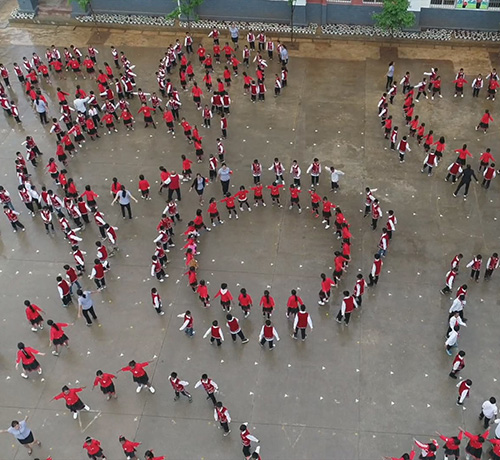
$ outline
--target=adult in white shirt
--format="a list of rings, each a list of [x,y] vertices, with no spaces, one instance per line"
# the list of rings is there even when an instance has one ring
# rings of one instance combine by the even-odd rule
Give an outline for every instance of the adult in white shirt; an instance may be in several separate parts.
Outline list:
[[[498,409],[496,403],[496,398],[491,396],[488,400],[484,401],[482,405],[482,409],[479,415],[479,419],[484,421],[484,428],[487,429],[491,421],[496,419],[498,414]]]
[[[86,104],[90,99],[89,97],[83,98],[81,98],[79,94],[77,97],[74,101],[73,104],[75,108],[79,113],[86,114],[87,110],[87,108]]]

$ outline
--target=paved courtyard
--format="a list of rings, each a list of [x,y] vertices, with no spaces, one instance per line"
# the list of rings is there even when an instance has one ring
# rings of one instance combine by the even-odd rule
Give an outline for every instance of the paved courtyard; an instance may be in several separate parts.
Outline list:
[[[117,207],[111,207],[110,182],[114,175],[134,193],[139,173],[157,183],[159,166],[181,170],[180,154],[195,155],[180,131],[173,140],[158,115],[158,130],[144,129],[140,114],[133,133],[108,136],[85,144],[68,168],[79,189],[89,183],[100,196],[98,202],[110,223],[119,227],[120,253],[111,260],[107,291],[94,295],[100,324],[87,329],[73,306],[63,310],[58,299],[55,278],[72,259],[60,230],[53,239],[45,234],[41,219],[20,215],[28,231],[14,234],[4,216],[0,220],[0,293],[1,297],[0,426],[7,429],[11,420],[30,414],[30,425],[44,445],[34,456],[56,460],[78,460],[86,457],[81,447],[87,434],[101,440],[108,460],[123,459],[118,435],[141,442],[140,455],[148,448],[170,459],[242,459],[238,426],[245,421],[261,443],[262,459],[370,460],[410,451],[413,437],[424,440],[438,432],[455,436],[460,425],[476,433],[481,427],[477,419],[482,401],[498,393],[498,273],[491,282],[471,283],[467,307],[468,327],[461,330],[460,347],[467,351],[467,366],[462,375],[474,381],[466,412],[455,405],[457,390],[448,375],[452,362],[443,349],[450,298],[438,294],[453,255],[462,251],[466,263],[478,252],[486,258],[499,248],[499,184],[494,182],[488,192],[473,183],[468,200],[452,197],[452,185],[444,182],[445,169],[455,157],[452,151],[467,142],[477,168],[479,153],[489,146],[494,156],[500,157],[496,103],[472,98],[468,88],[464,99],[452,97],[452,81],[458,68],[464,67],[468,80],[500,63],[485,49],[403,45],[386,48],[370,42],[303,42],[291,55],[289,85],[278,99],[272,97],[272,82],[279,66],[273,61],[266,72],[268,92],[265,103],[252,104],[243,96],[241,77],[230,88],[232,101],[226,159],[233,172],[231,192],[252,183],[250,164],[257,157],[266,168],[262,179],[266,186],[274,179],[268,168],[277,155],[288,169],[295,158],[303,169],[302,205],[308,204],[306,167],[316,155],[325,167],[332,165],[345,172],[340,192],[332,195],[326,173],[318,189],[343,209],[353,232],[352,263],[328,306],[317,306],[320,272],[331,274],[338,239],[306,210],[301,214],[288,210],[288,192],[283,209],[269,206],[241,213],[239,221],[229,221],[221,204],[220,209],[226,223],[201,236],[200,278],[208,280],[212,297],[224,281],[235,295],[245,286],[256,303],[251,317],[240,322],[251,343],[244,345],[227,340],[219,350],[201,337],[213,319],[226,323],[217,301],[204,311],[183,277],[182,232],[197,208],[196,194],[183,185],[180,211],[184,221],[176,226],[176,247],[170,252],[169,279],[161,285],[149,276],[155,228],[166,201],[154,191],[152,201],[133,203],[134,220],[122,221]],[[401,166],[382,135],[376,106],[384,87],[388,61],[395,60],[398,78],[408,69],[415,84],[422,72],[438,66],[443,82],[443,100],[421,100],[415,111],[431,130],[446,137],[446,156],[432,178],[419,173],[425,154],[413,139],[406,163]],[[138,85],[147,91],[156,90],[154,68],[175,35],[105,30],[99,35],[87,28],[9,26],[0,32],[0,61],[9,66],[36,51],[42,56],[46,47],[95,44],[99,51],[98,62],[110,61],[110,45],[116,45],[136,65]],[[395,210],[399,224],[386,258],[378,287],[369,290],[347,329],[334,321],[344,289],[352,289],[358,271],[368,275],[379,236],[362,216],[365,186],[376,188],[383,211]],[[13,74],[12,97],[17,100],[24,124],[18,126],[1,116],[1,182],[14,196],[16,182],[13,159],[26,135],[33,135],[44,153],[43,162],[32,175],[36,185],[53,185],[43,166],[55,150],[55,140],[39,123]],[[97,389],[90,392],[96,369],[114,372],[132,359],[143,361],[158,357],[148,370],[157,392],[136,394],[130,375],[118,374],[118,400],[106,401]],[[76,323],[68,331],[72,346],[57,358],[49,354],[47,329],[34,335],[24,319],[23,302],[26,298],[39,305],[56,321]],[[217,382],[233,420],[231,436],[222,438],[203,390],[192,388],[204,371]],[[312,316],[314,329],[305,343],[290,339],[291,325],[284,315],[290,290],[297,289]],[[282,339],[273,353],[259,347],[258,336],[262,323],[258,300],[267,287],[278,303],[272,319]],[[24,381],[13,368],[18,340],[47,353],[41,360],[44,374]],[[93,409],[75,422],[61,401],[50,401],[64,384],[88,386],[81,397]],[[194,402],[174,401],[168,376],[173,370],[189,382]],[[1,459],[28,459],[27,452],[6,434],[0,438]],[[194,313],[196,336],[191,340],[178,331],[182,321],[176,316],[188,309]],[[200,126],[202,120],[188,93],[182,93],[181,115]],[[82,247],[91,263],[98,232],[93,223],[84,230]],[[200,128],[206,153],[216,153],[217,119],[210,131]],[[487,135],[473,130],[485,108],[489,108],[495,120]],[[157,285],[167,313],[159,318],[151,307],[149,290]],[[400,93],[390,111],[404,133]],[[219,183],[209,185],[204,196],[222,198]],[[75,82],[70,79],[56,83],[73,95]],[[464,264],[455,286],[470,281]],[[56,87],[43,84],[41,89],[54,101]],[[208,175],[207,159],[193,170]],[[88,80],[80,83],[85,90],[95,89]],[[24,210],[19,198],[13,197],[17,210]],[[84,286],[91,289],[93,282],[84,278]]]

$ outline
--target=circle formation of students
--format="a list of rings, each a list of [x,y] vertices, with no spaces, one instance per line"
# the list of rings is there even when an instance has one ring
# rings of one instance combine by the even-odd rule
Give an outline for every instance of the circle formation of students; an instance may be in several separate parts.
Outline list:
[[[405,162],[405,155],[411,151],[409,140],[415,137],[419,148],[422,144],[426,155],[420,171],[431,176],[443,158],[446,147],[445,137],[436,135],[414,111],[422,100],[441,98],[441,78],[437,68],[431,68],[429,72],[424,72],[422,78],[416,85],[412,85],[410,72],[406,72],[399,83],[402,87],[404,124],[409,133],[403,135],[389,111],[394,104],[399,85],[394,81],[395,68],[394,63],[390,61],[387,74],[386,89],[378,103],[378,113],[384,132],[385,139],[389,140],[391,150],[398,152],[400,165]],[[443,442],[444,459],[459,459],[464,435],[468,440],[465,449],[465,460],[481,460],[484,442],[488,441],[491,445],[488,455],[491,460],[500,460],[500,428],[496,398],[492,396],[483,402],[478,419],[484,422],[484,430],[476,434],[459,427],[457,434],[445,436],[439,432],[435,432]],[[448,377],[459,380],[457,385],[458,393],[456,404],[465,410],[464,403],[469,396],[472,383],[471,378],[462,378],[461,373],[465,367],[466,352],[457,346],[461,328],[467,326],[467,319],[464,315],[468,290],[467,284],[462,284],[456,292],[449,309],[448,324],[444,346],[445,351],[449,356],[453,356],[453,350],[457,348]],[[457,197],[463,186],[466,201],[472,180],[479,181],[471,164],[466,162],[473,157],[466,145],[453,151],[459,156],[448,167],[444,181],[454,183],[459,182],[452,196]],[[471,82],[471,97],[476,98],[483,97],[481,91],[483,86],[487,86],[486,100],[494,101],[500,82],[495,68],[485,78],[479,73]],[[478,175],[482,171],[483,178],[481,186],[487,191],[498,171],[490,147],[479,156]],[[451,294],[463,255],[459,253],[452,259],[450,270],[446,273],[445,284],[440,293],[445,296]],[[424,443],[414,438],[415,446],[420,450],[419,459],[436,459],[439,444],[436,438]],[[470,276],[471,281],[479,282],[484,257],[477,253],[466,266],[471,269]],[[463,68],[459,69],[454,81],[454,97],[464,98],[464,89],[468,82]],[[484,280],[488,282],[499,265],[499,257],[497,252],[493,252],[487,259]],[[485,109],[475,129],[486,133],[493,119],[489,109]],[[392,460],[414,460],[416,453],[414,448],[409,453],[405,453],[400,457],[383,457]],[[493,421],[498,424],[492,437],[488,439],[490,432],[490,425]]]
[[[121,120],[126,131],[133,131],[136,123],[129,103],[137,96],[146,127],[157,129],[154,113],[161,112],[168,133],[175,137],[176,122],[180,125],[198,163],[204,162],[203,139],[196,126],[180,116],[181,98],[173,79],[177,74],[180,90],[191,93],[195,105],[202,115],[203,128],[210,129],[214,115],[219,118],[221,134],[217,139],[217,154],[208,156],[208,177],[192,173],[192,160],[182,154],[182,173],[159,166],[160,186],[157,193],[168,192],[167,204],[158,224],[151,262],[151,276],[161,283],[167,278],[168,253],[174,245],[174,228],[182,221],[179,209],[182,182],[188,182],[199,197],[199,207],[183,232],[187,281],[205,309],[211,307],[207,280],[198,280],[198,247],[202,233],[224,224],[217,205],[224,202],[229,219],[239,219],[239,212],[266,205],[264,188],[269,190],[272,205],[282,207],[286,168],[277,157],[268,168],[276,176],[272,184],[264,186],[261,181],[264,168],[257,158],[248,167],[254,183],[248,190],[243,184],[233,196],[229,191],[232,171],[225,161],[224,140],[228,135],[231,100],[229,93],[242,65],[247,69],[255,63],[255,77],[242,72],[244,93],[252,103],[264,102],[266,97],[266,74],[269,63],[277,57],[281,69],[273,77],[274,97],[279,97],[287,86],[288,70],[288,52],[283,44],[274,42],[262,33],[248,32],[240,63],[236,56],[239,31],[230,27],[231,42],[221,47],[219,31],[215,28],[209,35],[213,41],[212,54],[200,43],[196,51],[210,105],[201,105],[204,92],[195,77],[193,40],[188,31],[183,41],[168,47],[155,74],[159,92],[147,93],[138,86],[134,66],[123,53],[111,46],[111,64],[97,65],[98,50],[89,45],[86,56],[73,45],[61,52],[55,47],[48,48],[44,59],[34,53],[30,59],[23,57],[20,65],[12,63],[13,71],[43,123],[51,125],[50,131],[56,138],[55,155],[47,160],[46,170],[54,182],[53,187],[37,187],[28,169],[28,163],[37,169],[43,156],[32,135],[25,139],[26,154],[16,153],[15,163],[19,197],[32,217],[40,216],[50,238],[56,234],[53,220],[57,222],[72,250],[73,262],[64,265],[65,275],[57,276],[57,287],[63,307],[67,308],[76,294],[79,317],[83,316],[89,328],[97,319],[91,291],[83,288],[79,279],[87,273],[85,253],[80,247],[85,228],[93,220],[102,238],[95,242],[95,256],[89,276],[95,283],[97,292],[107,288],[106,274],[111,268],[109,259],[118,252],[119,229],[110,225],[97,202],[99,197],[88,184],[81,191],[67,171],[88,138],[96,142],[103,130],[112,136]],[[329,303],[332,288],[337,287],[350,262],[351,238],[348,221],[340,208],[316,192],[322,173],[328,174],[332,192],[336,192],[344,172],[332,167],[323,167],[315,157],[307,169],[312,184],[309,189],[311,218],[321,220],[327,230],[333,224],[340,244],[335,254],[333,275],[320,274],[319,306]],[[417,101],[430,90],[433,97],[440,94],[440,78],[433,68],[428,88],[425,79],[413,89],[408,73],[402,81],[406,119],[412,138],[416,133],[419,144],[423,141],[427,154],[422,170],[435,168],[445,148],[444,138],[434,144],[432,131],[425,133],[425,124],[413,117],[415,89]],[[394,211],[389,210],[367,282],[358,274],[353,290],[345,290],[336,321],[348,327],[353,311],[361,306],[364,290],[377,284],[397,221]],[[70,342],[65,330],[74,324],[43,319],[47,312],[29,300],[25,300],[26,317],[33,332],[41,331],[47,322],[53,355],[57,357]],[[98,386],[107,400],[117,397],[114,381],[118,372],[131,372],[138,393],[144,389],[156,393],[145,369],[152,361],[131,362],[114,373],[97,370],[93,386]],[[407,136],[398,142],[398,130],[387,111],[398,91],[391,74],[386,92],[379,103],[379,115],[392,148],[398,150],[401,163],[409,148]],[[49,104],[41,89],[43,84],[52,85],[52,81],[68,78],[95,80],[96,90],[87,93],[77,84],[72,107],[66,98],[71,95],[57,87],[58,115],[49,118]],[[312,319],[296,290],[292,290],[287,302],[287,316],[291,322],[291,339],[306,341],[306,328],[313,328]],[[276,303],[270,292],[265,290],[260,300],[263,322],[259,335],[259,345],[273,351],[280,338],[272,320]],[[239,319],[231,313],[235,300],[226,283],[222,283],[214,298],[219,298],[228,330],[234,342],[249,343]],[[230,434],[231,417],[225,404],[217,398],[218,385],[205,372],[194,386],[203,387],[212,403],[214,418],[226,436]],[[459,327],[466,324],[463,314],[466,292],[465,285],[450,309],[450,325],[445,346],[448,354],[457,343]],[[43,373],[37,357],[45,354],[19,341],[16,365],[22,367],[21,378],[29,378],[30,373]],[[86,388],[64,386],[52,400],[64,399],[67,408],[77,420],[81,411],[91,411],[78,395]],[[302,172],[297,160],[290,165],[289,210],[301,213]],[[11,88],[9,69],[0,63],[0,74],[5,84],[0,86],[0,105],[18,124],[22,122],[16,102],[6,94]],[[131,201],[139,201],[115,177],[111,184],[112,204],[119,202],[123,219],[132,218]],[[31,453],[40,443],[29,428],[26,417],[21,421],[13,420],[8,431]],[[448,455],[454,456],[463,433],[471,439],[466,453],[477,458],[487,433],[480,437],[462,430],[456,438],[441,437],[446,443]],[[14,232],[26,230],[8,190],[0,185],[0,202]],[[467,176],[468,168],[462,169],[470,153],[464,145],[446,180],[462,178],[457,191],[465,184],[465,198],[473,173]],[[383,214],[374,189],[366,188],[364,217],[370,216],[372,229],[376,230]],[[253,449],[251,444],[260,442],[249,431],[246,423],[239,426],[244,458],[260,459],[260,445]],[[176,402],[182,396],[192,401],[186,382],[174,371],[169,378]],[[100,440],[86,436],[82,445],[90,459],[106,459]],[[481,156],[481,168],[485,169],[483,187],[488,188],[495,171],[492,154],[488,151]],[[220,180],[223,199],[210,198],[206,211],[202,209],[206,184]],[[244,287],[236,297],[245,321],[253,310],[253,299]],[[225,338],[218,320],[203,335],[214,346],[221,347]],[[190,338],[195,337],[194,314],[187,311],[181,314],[181,330]],[[139,444],[120,435],[118,439],[128,459],[136,459]],[[143,200],[151,200],[151,185],[147,178],[140,174],[137,187]],[[165,314],[157,287],[151,287],[151,302],[158,316]],[[455,378],[465,365],[465,351],[459,351],[449,376]],[[461,258],[460,254],[455,259],[443,290],[445,294],[451,289]],[[416,442],[422,450],[421,458],[435,458],[436,441],[427,444]],[[460,382],[457,404],[462,405],[470,389],[470,379]],[[489,424],[495,403],[491,397],[483,406],[481,415]],[[487,261],[487,280],[499,265],[496,253]],[[471,263],[473,277],[478,280],[482,257],[477,255]],[[455,80],[457,96],[462,96],[465,76],[462,70]],[[494,101],[496,72],[489,75],[489,95]],[[486,132],[491,117],[487,111],[477,127]],[[492,458],[499,459],[499,444],[491,440],[494,450]],[[143,458],[161,460],[150,449]],[[214,67],[224,67],[221,77],[215,78]],[[210,227],[204,223],[204,212],[208,212]],[[414,450],[401,458],[413,458]],[[253,191],[253,203],[249,204],[249,196]]]

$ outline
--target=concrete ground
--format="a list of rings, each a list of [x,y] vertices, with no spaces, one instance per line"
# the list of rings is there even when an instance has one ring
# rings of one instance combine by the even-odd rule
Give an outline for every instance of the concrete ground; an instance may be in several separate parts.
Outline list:
[[[133,203],[134,221],[121,221],[118,208],[110,206],[109,186],[113,175],[135,192],[138,174],[145,174],[155,185],[159,165],[180,170],[180,154],[195,155],[180,133],[172,140],[159,117],[158,130],[144,129],[139,115],[134,133],[102,136],[96,143],[89,140],[68,168],[79,188],[91,183],[109,222],[119,227],[121,252],[112,260],[107,290],[94,296],[100,324],[87,329],[73,307],[63,310],[57,297],[55,278],[72,259],[59,230],[54,239],[46,236],[40,219],[21,215],[27,233],[13,234],[4,216],[0,221],[0,286],[2,313],[0,368],[0,425],[6,429],[12,419],[30,415],[30,425],[44,445],[36,455],[61,460],[85,459],[81,446],[87,434],[101,439],[108,460],[124,458],[117,439],[120,434],[142,443],[139,454],[150,448],[169,459],[241,459],[238,424],[245,421],[261,442],[264,459],[373,460],[385,455],[398,456],[411,449],[413,436],[425,441],[437,431],[453,436],[461,425],[474,432],[482,429],[476,418],[483,400],[498,393],[497,273],[491,282],[469,283],[468,328],[461,331],[460,347],[467,351],[467,366],[462,376],[474,380],[466,412],[455,405],[457,390],[448,375],[451,363],[443,348],[449,298],[439,295],[450,260],[458,252],[464,252],[466,262],[478,251],[486,257],[498,248],[498,182],[488,192],[473,184],[467,201],[452,196],[452,185],[444,182],[445,169],[454,158],[452,151],[467,141],[477,167],[479,153],[488,146],[496,156],[499,146],[495,103],[472,99],[469,89],[463,99],[452,98],[452,80],[459,67],[464,67],[469,81],[479,72],[485,74],[497,63],[485,49],[424,46],[381,48],[375,43],[303,42],[291,55],[289,86],[277,100],[272,97],[272,81],[278,63],[269,63],[266,103],[252,104],[243,96],[239,77],[229,91],[233,101],[226,144],[228,165],[233,169],[232,192],[242,184],[251,185],[250,162],[256,157],[268,168],[276,155],[288,166],[296,158],[304,171],[302,203],[308,205],[306,168],[313,156],[344,171],[340,193],[330,195],[326,173],[318,190],[343,208],[353,234],[352,263],[328,306],[318,308],[319,273],[330,273],[338,240],[306,211],[300,215],[285,208],[258,208],[230,222],[220,206],[226,224],[201,237],[200,278],[207,279],[212,297],[222,282],[227,282],[234,296],[244,285],[257,303],[264,289],[269,288],[278,305],[273,320],[282,339],[273,353],[260,348],[257,339],[262,323],[258,306],[242,325],[250,344],[225,342],[218,350],[201,337],[213,319],[225,322],[217,300],[204,311],[182,276],[182,230],[197,208],[196,196],[184,185],[180,211],[185,221],[176,227],[176,248],[170,252],[169,280],[160,285],[149,276],[152,241],[165,198],[153,193],[153,201]],[[446,156],[432,178],[419,173],[424,154],[412,139],[406,164],[400,165],[381,133],[376,105],[384,87],[386,66],[395,59],[398,77],[408,69],[414,81],[432,66],[437,66],[443,79],[443,99],[419,102],[416,112],[436,134],[447,137]],[[87,28],[8,27],[1,32],[0,61],[8,65],[35,50],[41,54],[52,42],[59,46],[96,44],[100,62],[110,59],[109,45],[120,47],[137,67],[139,86],[148,91],[156,89],[153,70],[173,35],[105,30],[99,35]],[[377,287],[369,290],[348,329],[334,322],[343,289],[351,289],[358,271],[368,274],[379,237],[361,213],[366,185],[376,189],[383,210],[395,209],[399,223]],[[41,127],[14,77],[11,96],[18,101],[24,124],[16,127],[9,118],[1,121],[2,184],[15,194],[14,155],[26,135],[33,135],[44,153],[43,164],[31,172],[36,185],[52,184],[42,167],[55,150],[53,138]],[[99,391],[90,392],[96,368],[114,372],[132,359],[143,361],[159,357],[148,369],[157,394],[137,393],[129,375],[118,375],[118,400],[106,402]],[[77,323],[67,331],[72,345],[57,358],[50,355],[47,330],[33,334],[24,318],[23,299],[29,299],[47,311],[46,318]],[[233,416],[232,434],[225,439],[216,427],[205,393],[192,387],[205,371],[220,385],[220,397]],[[286,300],[292,288],[298,288],[316,326],[305,343],[290,339],[291,326],[284,314]],[[14,369],[16,343],[22,341],[48,354],[40,359],[45,374],[24,381]],[[87,386],[81,397],[93,409],[74,422],[62,403],[49,401],[66,384]],[[167,375],[174,370],[189,383],[195,400],[174,402]],[[27,452],[7,435],[0,437],[1,459],[28,459]],[[189,308],[193,311],[197,335],[191,340],[178,331],[182,321],[176,316]],[[200,127],[202,121],[187,92],[182,94],[182,115]],[[83,247],[91,264],[98,233],[93,223],[83,233]],[[486,136],[473,130],[485,108],[490,108],[495,121]],[[158,286],[167,314],[159,318],[150,306],[150,287]],[[210,131],[201,128],[206,154],[214,152],[219,132],[216,121]],[[403,132],[400,94],[391,112]],[[220,184],[210,184],[205,195],[221,198]],[[43,84],[42,89],[54,102],[56,87]],[[75,82],[70,79],[56,84],[73,93]],[[455,285],[470,281],[464,266]],[[274,178],[267,169],[262,178],[267,186]],[[193,170],[209,173],[206,161]],[[93,88],[88,80],[80,83],[87,91]],[[86,288],[94,287],[90,280],[82,279]],[[16,209],[24,209],[14,196]]]

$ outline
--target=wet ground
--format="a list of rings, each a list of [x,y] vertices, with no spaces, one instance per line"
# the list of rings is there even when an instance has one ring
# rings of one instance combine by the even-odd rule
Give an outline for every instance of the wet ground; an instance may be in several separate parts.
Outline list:
[[[201,236],[200,277],[208,280],[211,295],[225,281],[234,295],[245,286],[256,304],[250,318],[240,321],[250,344],[231,343],[229,336],[219,350],[201,337],[213,319],[225,322],[217,300],[204,311],[183,277],[182,230],[197,208],[196,196],[183,184],[180,211],[185,221],[176,227],[176,247],[170,252],[169,279],[161,285],[149,276],[155,228],[166,199],[154,193],[152,201],[133,203],[134,220],[122,221],[118,207],[111,207],[110,182],[114,175],[135,194],[138,174],[144,174],[157,188],[158,166],[181,170],[180,154],[195,155],[179,129],[173,140],[158,117],[158,130],[144,129],[140,115],[134,132],[103,135],[95,143],[88,140],[68,168],[79,189],[90,183],[109,222],[118,227],[121,252],[111,260],[107,291],[94,295],[100,323],[88,329],[80,319],[68,331],[72,346],[57,358],[50,355],[47,330],[33,334],[23,316],[23,299],[29,299],[47,311],[46,317],[62,322],[75,322],[75,307],[61,308],[54,279],[72,259],[61,232],[48,238],[39,217],[20,216],[28,231],[14,234],[3,216],[0,222],[0,286],[2,313],[0,368],[1,393],[0,420],[5,429],[11,420],[30,414],[30,426],[44,444],[38,457],[68,460],[86,458],[81,446],[87,434],[101,440],[108,459],[123,458],[117,435],[141,442],[140,457],[148,447],[170,459],[241,459],[238,424],[248,422],[253,434],[261,440],[261,458],[363,460],[399,455],[410,450],[413,436],[425,441],[437,431],[453,436],[461,425],[474,432],[482,428],[476,418],[483,400],[497,394],[498,304],[497,273],[491,282],[471,283],[464,266],[455,285],[469,282],[468,327],[461,330],[460,347],[467,351],[467,366],[462,376],[474,380],[466,412],[455,405],[457,390],[448,375],[451,362],[443,348],[449,298],[438,294],[453,254],[462,252],[467,263],[478,252],[485,257],[498,250],[498,182],[487,191],[473,184],[467,201],[452,196],[452,185],[444,182],[445,169],[455,157],[452,150],[467,142],[477,169],[479,154],[488,146],[497,157],[499,144],[495,102],[472,98],[468,89],[464,98],[452,98],[452,81],[458,68],[464,67],[468,80],[498,64],[487,49],[398,45],[388,48],[369,43],[303,41],[291,54],[289,85],[277,100],[271,96],[277,62],[269,63],[266,103],[251,104],[243,94],[240,76],[230,90],[232,104],[226,148],[233,193],[242,184],[251,186],[250,163],[257,157],[264,165],[263,183],[272,183],[271,160],[277,155],[287,167],[297,158],[303,171],[302,204],[308,206],[306,167],[314,157],[345,172],[339,193],[332,194],[325,173],[318,190],[343,209],[353,232],[352,261],[329,305],[318,308],[319,273],[330,273],[339,240],[306,210],[301,215],[288,209],[288,194],[283,208],[255,208],[230,222],[220,205],[225,224]],[[432,177],[419,173],[425,152],[411,139],[407,161],[401,166],[382,135],[376,105],[384,87],[386,67],[394,59],[398,78],[408,69],[415,84],[421,73],[437,66],[443,79],[443,100],[422,100],[415,109],[428,128],[447,139],[445,158]],[[152,32],[102,30],[99,34],[89,28],[8,26],[0,32],[0,61],[8,65],[35,51],[42,55],[47,46],[96,45],[99,63],[110,59],[110,45],[116,45],[135,64],[139,85],[146,91],[155,90],[154,67],[175,35]],[[358,271],[368,275],[379,236],[362,216],[364,187],[376,188],[383,212],[394,209],[399,222],[377,287],[369,290],[347,329],[334,321],[343,289],[351,289]],[[44,154],[42,165],[31,171],[36,185],[53,185],[42,167],[55,150],[55,139],[40,125],[13,74],[10,95],[18,102],[23,124],[18,126],[2,116],[1,131],[2,184],[14,195],[16,183],[13,157],[26,135],[33,135]],[[132,359],[144,361],[158,356],[148,370],[157,392],[136,394],[130,375],[118,375],[118,399],[107,402],[92,385],[96,368],[114,372]],[[233,420],[231,436],[224,438],[214,422],[212,410],[203,391],[192,387],[205,371],[217,382]],[[314,328],[305,344],[290,339],[291,326],[285,315],[285,305],[291,289],[297,289],[312,316]],[[278,303],[273,320],[281,339],[273,353],[257,344],[262,321],[258,300],[267,287]],[[16,344],[19,340],[42,351],[43,376],[24,381],[14,369]],[[60,401],[49,401],[66,384],[87,386],[81,397],[93,409],[75,422]],[[168,376],[174,370],[187,382],[195,400],[174,402]],[[0,440],[0,458],[28,459],[26,451],[5,434]],[[191,340],[178,331],[182,321],[176,316],[188,309],[194,313],[196,336]],[[55,86],[73,93],[76,81],[70,79],[41,87],[55,113]],[[187,93],[182,93],[182,116],[201,127],[201,117]],[[90,265],[98,233],[93,223],[81,234]],[[200,128],[206,153],[216,153],[217,119],[211,130]],[[167,314],[159,318],[151,307],[149,291],[155,285],[160,291]],[[489,108],[495,120],[486,136],[473,130],[485,108]],[[400,93],[391,114],[404,132]],[[218,183],[207,186],[206,197],[222,198]],[[206,159],[193,170],[209,174]],[[87,91],[94,88],[88,80],[79,82]],[[16,208],[25,211],[18,197],[13,197]],[[93,282],[84,277],[83,284],[92,289]]]

